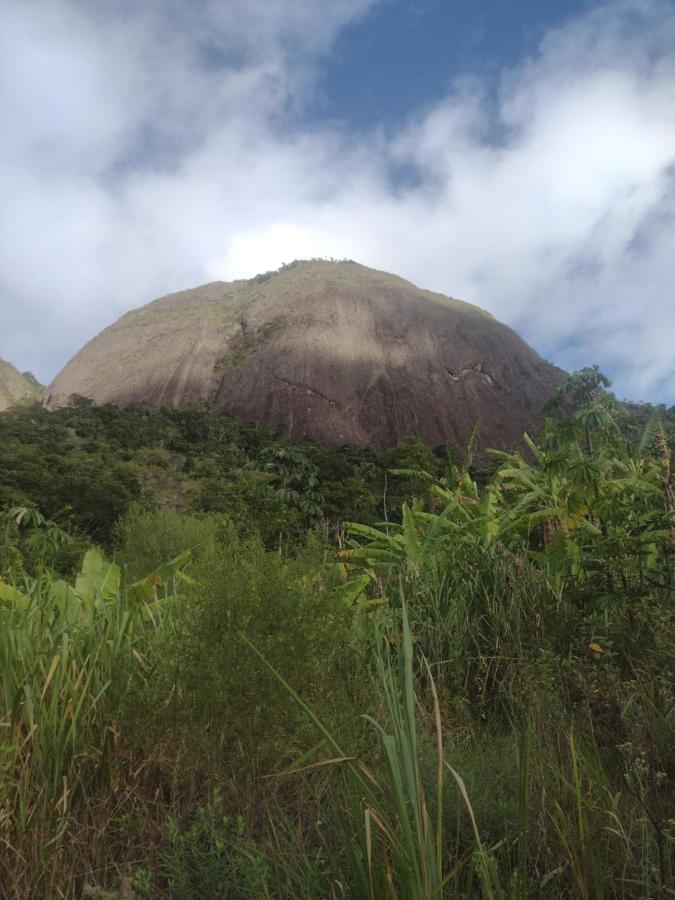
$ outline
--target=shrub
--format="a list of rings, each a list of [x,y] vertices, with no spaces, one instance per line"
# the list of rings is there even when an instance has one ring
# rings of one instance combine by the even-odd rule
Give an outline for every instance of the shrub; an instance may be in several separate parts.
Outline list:
[[[261,768],[267,772],[289,755],[302,739],[297,724],[301,719],[284,691],[254,655],[243,638],[249,638],[282,673],[288,681],[317,700],[328,716],[339,707],[352,676],[342,675],[349,647],[350,611],[322,572],[323,552],[313,545],[291,560],[265,549],[259,539],[239,539],[232,528],[219,531],[211,524],[211,539],[201,544],[189,576],[193,582],[179,611],[172,639],[160,635],[162,664],[154,683],[155,695],[150,697],[148,714],[160,732],[182,734],[192,748],[221,763],[224,758],[231,772],[245,759],[248,778]],[[355,659],[350,660],[349,670],[358,670]]]
[[[189,549],[194,559],[198,559],[217,538],[223,525],[215,518],[208,519],[167,510],[146,509],[135,504],[117,524],[115,530],[115,540],[118,547],[118,559],[125,566],[128,580],[134,581],[157,569],[163,563],[176,557],[185,550]]]

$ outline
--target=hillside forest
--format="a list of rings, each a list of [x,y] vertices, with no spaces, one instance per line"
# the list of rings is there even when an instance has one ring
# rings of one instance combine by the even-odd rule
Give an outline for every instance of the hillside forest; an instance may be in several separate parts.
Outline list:
[[[663,898],[673,896],[674,791],[673,590],[675,583],[674,409],[618,403],[595,366],[567,377],[544,410],[543,426],[514,451],[477,452],[478,425],[468,448],[428,448],[414,436],[385,453],[351,446],[332,451],[313,441],[293,445],[282,435],[212,412],[94,405],[83,396],[52,412],[31,401],[0,414],[0,893],[3,898],[331,898],[425,900],[436,898]]]

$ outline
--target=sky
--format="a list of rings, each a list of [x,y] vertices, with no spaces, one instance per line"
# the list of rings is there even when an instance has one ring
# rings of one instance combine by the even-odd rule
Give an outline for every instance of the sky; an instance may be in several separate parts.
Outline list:
[[[347,258],[406,277],[420,286],[476,303],[519,331],[545,358],[568,370],[598,363],[622,398],[675,404],[675,3],[670,0],[330,0],[0,0],[0,355],[47,383],[83,344],[124,312],[164,294],[209,281],[251,277],[299,257]]]

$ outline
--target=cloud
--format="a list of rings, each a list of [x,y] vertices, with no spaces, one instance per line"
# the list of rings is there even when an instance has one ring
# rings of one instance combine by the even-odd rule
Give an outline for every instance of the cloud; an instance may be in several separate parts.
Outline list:
[[[497,86],[468,77],[396,130],[350,133],[348,127],[309,121],[302,115],[317,83],[322,61],[342,28],[368,13],[369,0],[233,2],[78,3],[46,1],[13,4],[0,37],[0,106],[8,112],[0,161],[4,212],[0,235],[0,355],[47,378],[88,338],[123,311],[164,293],[216,278],[247,277],[295,258],[315,256],[349,257],[476,303],[518,328],[547,358],[571,368],[596,362],[614,378],[618,394],[674,403],[675,263],[675,14],[669,2],[616,2],[599,8],[546,35],[536,55],[504,74]]]

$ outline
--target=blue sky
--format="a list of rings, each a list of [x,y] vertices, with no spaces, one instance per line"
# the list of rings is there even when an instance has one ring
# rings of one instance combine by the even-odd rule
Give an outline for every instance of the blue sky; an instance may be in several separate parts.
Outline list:
[[[404,276],[419,285],[477,303],[518,330],[545,357],[569,370],[597,362],[613,379],[618,396],[675,404],[675,8],[671,0],[519,0],[192,0],[4,0],[0,48],[0,193],[0,356],[48,381],[79,347],[122,313],[165,293],[212,280],[248,277],[298,257],[345,257]]]
[[[456,79],[469,76],[488,78],[496,88],[502,71],[536,51],[539,43],[547,31],[572,19],[592,5],[583,0],[386,0],[374,6],[362,17],[341,31],[319,77],[319,92],[308,112],[312,117],[341,119],[351,128],[369,129],[374,124],[395,127],[420,109],[442,100]]]

